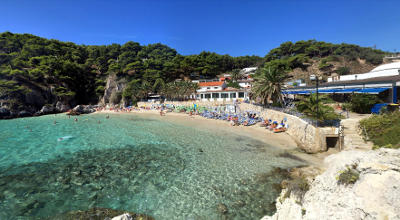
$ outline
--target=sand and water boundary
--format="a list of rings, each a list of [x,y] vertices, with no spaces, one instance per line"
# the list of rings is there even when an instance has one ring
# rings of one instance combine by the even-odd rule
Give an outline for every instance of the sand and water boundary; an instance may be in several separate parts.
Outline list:
[[[164,115],[166,116],[160,116],[159,110],[147,110],[141,109],[139,110],[134,110],[130,112],[118,112],[107,110],[98,111],[93,114],[110,114],[110,117],[121,115],[138,115],[149,118],[160,120],[164,120],[172,123],[204,129],[210,130],[221,131],[237,134],[237,135],[255,139],[264,143],[267,145],[277,147],[282,149],[286,152],[307,162],[311,166],[323,168],[323,159],[329,155],[336,152],[331,151],[319,153],[310,154],[303,151],[298,147],[298,143],[291,136],[286,133],[274,133],[258,125],[250,126],[232,126],[226,121],[205,118],[198,115],[190,115],[186,113],[181,113],[169,112]]]

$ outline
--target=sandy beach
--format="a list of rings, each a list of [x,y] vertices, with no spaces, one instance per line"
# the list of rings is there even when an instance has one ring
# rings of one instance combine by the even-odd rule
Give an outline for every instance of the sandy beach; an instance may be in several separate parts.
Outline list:
[[[160,120],[165,120],[169,122],[189,126],[197,127],[202,129],[215,130],[232,133],[258,140],[268,145],[278,147],[299,158],[306,161],[313,166],[323,168],[323,159],[327,156],[337,152],[333,149],[327,152],[312,154],[308,154],[299,149],[296,143],[291,136],[285,133],[274,133],[258,125],[252,126],[232,126],[226,121],[205,118],[198,115],[189,116],[188,114],[184,113],[167,112],[165,116],[160,116],[160,115],[158,110],[137,110],[130,112],[117,112],[106,110],[95,112],[96,113],[117,115],[124,114],[135,114]]]

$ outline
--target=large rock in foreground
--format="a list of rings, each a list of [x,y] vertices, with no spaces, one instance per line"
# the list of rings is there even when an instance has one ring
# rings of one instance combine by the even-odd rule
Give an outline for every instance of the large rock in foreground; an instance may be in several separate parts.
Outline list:
[[[283,190],[280,197],[277,200],[277,212],[271,217],[266,216],[262,220],[272,219],[276,220],[285,219],[368,219],[400,219],[400,150],[390,149],[382,149],[374,151],[344,151],[326,158],[325,161],[327,169],[324,173],[320,175],[311,183],[310,190],[306,192],[303,198],[293,195],[287,196],[287,190]],[[360,177],[354,183],[344,184],[338,184],[339,175],[347,169],[351,169],[358,173]]]

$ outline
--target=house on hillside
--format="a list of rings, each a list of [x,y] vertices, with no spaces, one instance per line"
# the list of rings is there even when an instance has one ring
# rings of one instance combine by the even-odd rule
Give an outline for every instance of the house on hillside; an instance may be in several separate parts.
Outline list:
[[[197,91],[196,99],[202,101],[224,101],[243,100],[248,99],[249,90],[250,88],[247,82],[239,82],[239,85],[245,86],[238,89],[237,88],[227,87],[226,78],[222,77],[218,79],[206,80],[192,81],[194,82],[198,82],[199,88]]]
[[[240,71],[241,75],[241,78],[237,80],[237,82],[240,88],[227,87],[229,86],[227,81],[231,79],[231,74],[223,74],[218,77],[220,78],[195,80],[191,81],[199,84],[199,88],[196,93],[196,99],[202,101],[224,101],[245,100],[249,100],[249,95],[251,88],[251,84],[253,80],[251,76],[257,69],[257,67],[251,67],[249,68],[245,68]]]

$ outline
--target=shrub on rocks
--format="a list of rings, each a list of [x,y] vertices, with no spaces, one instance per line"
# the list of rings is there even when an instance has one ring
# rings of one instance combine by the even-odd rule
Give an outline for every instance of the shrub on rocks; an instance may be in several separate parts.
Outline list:
[[[293,194],[299,198],[301,200],[306,192],[309,190],[310,186],[307,179],[306,180],[305,176],[297,176],[286,182],[285,183],[283,187],[287,189],[286,193],[284,197],[286,198],[290,197],[291,194]]]
[[[337,178],[338,184],[346,185],[353,184],[359,179],[359,172],[354,168],[347,167],[347,169],[339,172],[341,173],[339,175]]]

